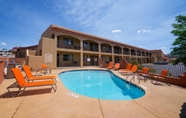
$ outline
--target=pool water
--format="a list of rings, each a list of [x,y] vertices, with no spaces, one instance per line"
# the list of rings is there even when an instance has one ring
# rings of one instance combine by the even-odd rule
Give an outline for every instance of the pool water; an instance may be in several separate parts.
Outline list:
[[[125,81],[115,75],[111,72],[106,70],[78,70],[76,71],[69,71],[63,72],[59,74],[59,77],[65,86],[70,90],[78,94],[82,94],[81,95],[90,97],[95,98],[109,100],[130,100],[142,97],[145,93],[145,91],[139,87],[135,85]]]

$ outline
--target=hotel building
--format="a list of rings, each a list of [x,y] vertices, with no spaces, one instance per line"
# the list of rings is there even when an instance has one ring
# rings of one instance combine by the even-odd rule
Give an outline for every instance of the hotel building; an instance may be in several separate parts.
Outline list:
[[[26,64],[27,64],[31,67],[35,67],[36,65],[40,65],[43,63],[45,63],[52,68],[63,67],[78,66],[82,67],[87,66],[99,66],[101,63],[101,61],[107,63],[111,61],[115,63],[116,63],[120,62],[124,57],[129,62],[134,59],[138,61],[140,63],[152,63],[156,61],[157,61],[156,56],[151,50],[149,50],[115,41],[88,34],[58,26],[54,25],[50,25],[43,33],[40,40],[39,41],[38,46],[36,50],[26,50]]]

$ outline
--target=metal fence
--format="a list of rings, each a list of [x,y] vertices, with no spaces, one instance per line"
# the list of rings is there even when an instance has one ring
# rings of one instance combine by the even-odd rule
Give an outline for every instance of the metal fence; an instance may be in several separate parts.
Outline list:
[[[149,67],[150,68],[151,67],[156,70],[156,73],[161,74],[161,71],[164,69],[168,70],[171,74],[171,76],[178,77],[179,75],[184,73],[185,71],[186,73],[186,67],[182,64],[173,65],[173,64],[162,65],[154,64],[141,64],[145,67]]]

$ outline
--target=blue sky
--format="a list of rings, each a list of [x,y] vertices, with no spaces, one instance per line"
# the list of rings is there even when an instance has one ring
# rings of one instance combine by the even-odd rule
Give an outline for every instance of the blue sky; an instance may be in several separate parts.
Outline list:
[[[173,29],[171,24],[175,22],[175,16],[180,15],[186,15],[186,0],[0,0],[0,49],[6,48],[7,49],[11,49],[16,46],[22,46],[22,47],[39,44],[38,43],[42,33],[52,24],[64,27],[109,39],[131,45],[136,46],[150,50],[158,49],[162,49],[163,53],[169,53],[171,50],[171,46],[176,37],[170,33]]]

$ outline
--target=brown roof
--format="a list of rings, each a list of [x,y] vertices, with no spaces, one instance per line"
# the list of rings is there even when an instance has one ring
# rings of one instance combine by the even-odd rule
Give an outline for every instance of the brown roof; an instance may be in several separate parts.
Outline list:
[[[77,36],[85,37],[88,38],[92,38],[92,39],[100,41],[100,40],[116,44],[122,46],[126,46],[131,48],[135,48],[140,50],[147,51],[151,52],[151,50],[149,50],[145,49],[130,45],[123,43],[118,42],[108,39],[100,37],[85,33],[77,31],[62,27],[58,26],[52,24],[51,26],[50,24],[50,28],[55,31],[60,32],[64,32],[68,34],[71,34],[72,33],[76,35]]]

